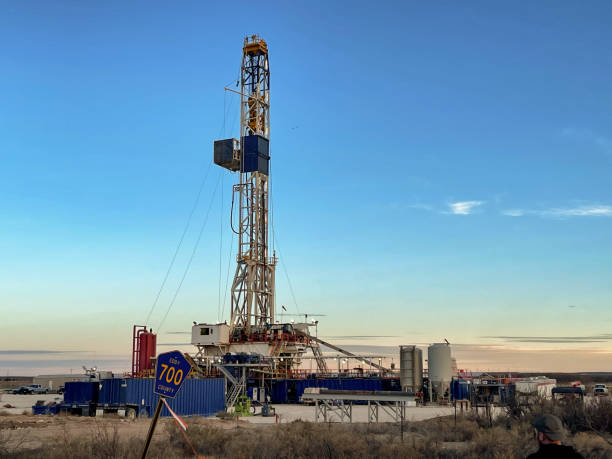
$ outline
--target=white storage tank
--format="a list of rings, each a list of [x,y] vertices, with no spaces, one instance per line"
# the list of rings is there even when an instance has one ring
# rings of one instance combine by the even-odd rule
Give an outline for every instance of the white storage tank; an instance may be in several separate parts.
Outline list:
[[[434,343],[428,347],[428,374],[431,388],[436,393],[432,394],[433,400],[439,400],[450,396],[450,383],[453,375],[452,368],[451,346],[447,343]]]
[[[436,343],[428,346],[428,372],[430,381],[436,382],[443,381],[451,381],[452,377],[452,362],[450,345],[446,343]]]
[[[400,383],[402,391],[416,393],[420,391],[422,386],[423,362],[423,355],[422,350],[413,345],[408,346],[400,346]]]

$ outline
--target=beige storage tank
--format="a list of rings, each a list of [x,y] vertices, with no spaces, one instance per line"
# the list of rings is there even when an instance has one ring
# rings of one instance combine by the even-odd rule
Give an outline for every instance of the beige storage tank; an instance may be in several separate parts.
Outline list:
[[[451,349],[449,343],[434,343],[428,347],[428,373],[430,384],[435,392],[434,396],[434,400],[438,400],[449,396],[450,388],[450,383],[453,375],[452,370],[452,364]]]
[[[408,346],[400,346],[400,383],[402,391],[416,393],[420,391],[422,386],[423,364],[423,355],[422,350],[413,345]]]

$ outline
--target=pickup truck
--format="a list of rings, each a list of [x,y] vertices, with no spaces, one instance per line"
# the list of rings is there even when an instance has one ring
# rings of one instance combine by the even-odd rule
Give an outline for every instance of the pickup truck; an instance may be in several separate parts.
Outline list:
[[[41,385],[39,384],[30,384],[32,385],[23,386],[17,387],[19,388],[12,390],[13,394],[45,394],[49,391]]]
[[[31,394],[33,393],[33,389],[28,386],[21,386],[17,388],[12,390],[12,393],[15,394]]]
[[[48,389],[43,386],[39,384],[32,384],[28,386],[28,387],[32,388],[33,394],[46,394],[48,393]]]
[[[594,385],[593,394],[595,396],[608,396],[609,394],[606,384],[596,384]]]

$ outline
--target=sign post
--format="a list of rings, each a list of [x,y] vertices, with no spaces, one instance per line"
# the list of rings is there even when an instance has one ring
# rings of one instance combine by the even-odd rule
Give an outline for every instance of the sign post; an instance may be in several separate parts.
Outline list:
[[[153,392],[160,396],[156,408],[147,436],[141,459],[145,459],[151,442],[152,437],[162,409],[164,398],[174,398],[182,386],[192,367],[192,365],[179,350],[163,353],[158,355],[156,365],[154,388]]]

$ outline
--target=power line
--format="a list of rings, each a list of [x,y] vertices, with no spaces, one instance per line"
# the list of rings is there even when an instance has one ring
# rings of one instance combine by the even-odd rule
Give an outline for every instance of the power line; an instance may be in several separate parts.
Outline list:
[[[220,321],[221,299],[222,270],[222,261],[223,239],[223,209],[223,174],[221,181],[220,204],[220,233],[219,256],[219,266],[218,289],[218,294],[217,317],[217,321]]]
[[[145,320],[145,326],[147,326],[152,314],[156,307],[162,292],[165,286],[178,254],[181,248],[186,234],[190,226],[194,214],[199,204],[200,198],[212,166],[212,162],[208,162],[208,168],[202,181],[200,184],[195,200],[188,217],[187,221],[168,267],[154,301]]]
[[[279,258],[288,283],[289,289],[295,305],[297,311],[300,312],[294,291],[286,266],[283,260],[282,252],[281,252],[274,226],[272,224],[272,229],[275,241],[276,241],[276,249],[279,253]]]
[[[146,327],[156,307],[163,290],[171,272],[187,232],[190,226],[192,218],[199,203],[202,191],[206,183],[213,162],[209,162],[205,176],[199,187],[194,204],[189,214],[187,222],[182,233],[162,282],[147,316],[145,322]],[[218,137],[223,133],[225,136],[227,113],[231,110],[234,98],[230,98],[229,107],[226,104],[226,93],[224,92],[223,120]],[[235,121],[235,114],[232,120],[232,128]]]
[[[211,198],[210,203],[195,243],[189,259],[180,281],[166,312],[156,330],[158,334],[160,330],[176,300],[186,277],[188,273],[198,248],[202,235],[207,223],[208,219],[220,181],[222,172],[220,171],[218,179]]]
[[[230,272],[231,262],[232,249],[234,241],[234,233],[232,233],[232,235],[230,243],[228,256],[227,267],[226,278],[224,290],[225,294],[224,296],[221,317],[223,317],[225,313],[225,308],[227,299],[227,295],[229,283],[229,276]]]

